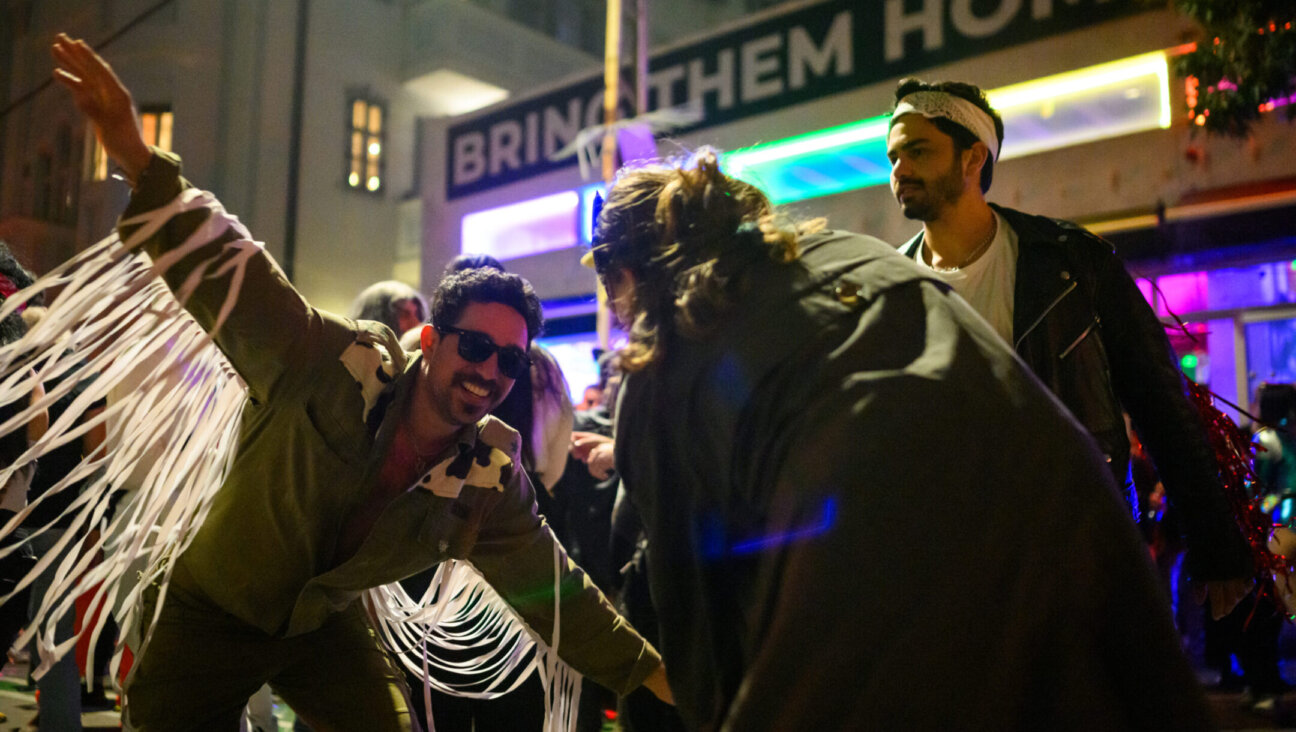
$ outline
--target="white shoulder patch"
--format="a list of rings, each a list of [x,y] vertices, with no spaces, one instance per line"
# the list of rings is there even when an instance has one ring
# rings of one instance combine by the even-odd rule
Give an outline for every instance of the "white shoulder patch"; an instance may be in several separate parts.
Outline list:
[[[466,485],[484,488],[491,488],[502,491],[505,484],[509,482],[515,469],[520,469],[520,437],[518,433],[502,421],[488,414],[478,424],[478,448],[474,450],[475,456],[465,480]]]
[[[478,439],[503,452],[512,459],[520,459],[520,437],[518,432],[498,418],[492,415],[486,415],[478,424]]]
[[[406,365],[405,352],[400,348],[399,343],[389,329],[380,324],[367,321],[358,321],[355,333],[355,341],[344,350],[339,358],[360,387],[364,404],[363,420],[367,422],[370,412],[377,402],[380,395],[393,384],[397,376],[403,372]]]

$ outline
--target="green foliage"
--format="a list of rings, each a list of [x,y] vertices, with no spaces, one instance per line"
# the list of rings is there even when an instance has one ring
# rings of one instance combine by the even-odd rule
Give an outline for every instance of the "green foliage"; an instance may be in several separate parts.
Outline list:
[[[1175,9],[1197,22],[1202,30],[1196,50],[1173,60],[1175,73],[1183,77],[1195,77],[1198,81],[1196,102],[1189,96],[1190,110],[1207,132],[1244,137],[1271,100],[1285,100],[1296,94],[1296,0],[1172,0]],[[1281,108],[1289,121],[1296,119],[1296,98]]]

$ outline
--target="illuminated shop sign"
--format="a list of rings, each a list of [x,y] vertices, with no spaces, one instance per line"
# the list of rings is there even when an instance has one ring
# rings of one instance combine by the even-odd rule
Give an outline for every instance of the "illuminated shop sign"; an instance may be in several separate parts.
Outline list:
[[[1004,144],[999,158],[1003,160],[1147,130],[1169,128],[1171,121],[1168,62],[1165,52],[1154,52],[987,91],[988,98],[1004,119]],[[889,182],[890,165],[885,152],[890,117],[884,115],[734,151],[724,156],[725,171],[763,188],[776,205]]]
[[[1000,159],[1008,159],[1147,130],[1168,128],[1171,120],[1167,53],[1158,51],[990,90],[986,94],[1004,119],[1005,137]],[[726,172],[761,187],[776,205],[888,183],[890,165],[885,152],[889,115],[878,116],[722,154],[722,165]],[[463,251],[489,253],[503,260],[590,243],[594,193],[603,189],[601,182],[573,190],[473,213],[462,218]]]
[[[463,217],[461,227],[462,252],[477,254],[488,254],[502,261],[570,247],[578,244],[577,233],[581,199],[575,190],[562,192],[469,214]]]
[[[648,104],[650,111],[699,101],[705,114],[699,124],[677,131],[681,133],[764,113],[999,49],[1148,9],[1136,0],[877,0],[830,0],[786,13],[653,56],[649,63]],[[554,161],[551,156],[572,141],[580,130],[602,120],[602,75],[474,117],[450,127],[447,136],[447,199],[453,199],[575,164],[575,157]],[[624,93],[621,114],[629,117],[630,96]]]

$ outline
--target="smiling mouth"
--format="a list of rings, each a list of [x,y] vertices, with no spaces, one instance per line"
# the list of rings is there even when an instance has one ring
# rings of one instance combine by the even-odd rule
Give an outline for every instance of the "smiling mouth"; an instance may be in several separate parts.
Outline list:
[[[488,396],[490,392],[488,388],[465,381],[461,383],[464,389],[473,395],[480,398],[484,398]]]

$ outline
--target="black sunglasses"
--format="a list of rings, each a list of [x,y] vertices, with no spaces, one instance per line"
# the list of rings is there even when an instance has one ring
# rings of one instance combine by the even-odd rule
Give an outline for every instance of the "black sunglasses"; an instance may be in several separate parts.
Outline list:
[[[486,361],[493,354],[498,354],[498,368],[505,377],[516,380],[530,367],[531,361],[528,355],[518,346],[498,346],[489,335],[476,331],[450,327],[437,327],[437,330],[443,334],[452,333],[458,335],[457,351],[459,356],[471,363],[480,363]]]

